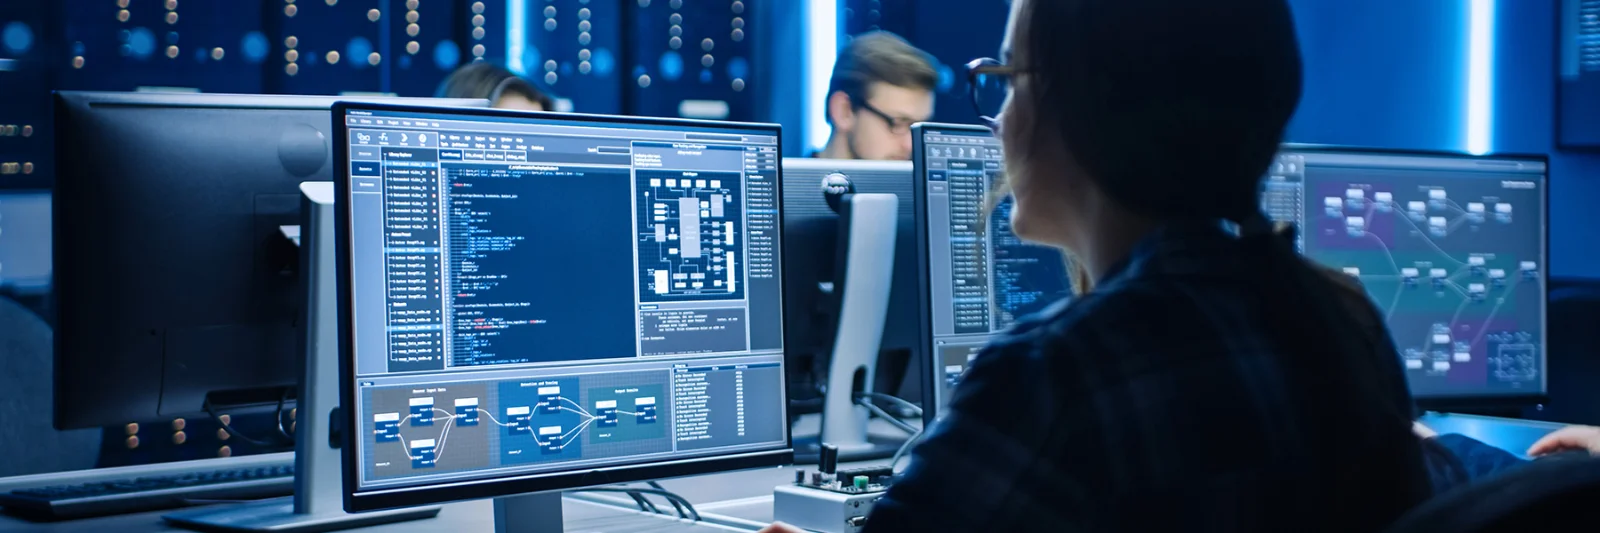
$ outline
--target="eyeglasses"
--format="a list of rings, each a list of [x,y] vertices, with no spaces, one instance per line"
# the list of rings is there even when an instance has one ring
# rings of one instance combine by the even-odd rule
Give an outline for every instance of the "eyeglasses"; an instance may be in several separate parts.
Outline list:
[[[852,98],[852,104],[855,108],[865,110],[879,117],[888,125],[890,132],[896,135],[901,135],[908,134],[910,126],[918,121],[914,120],[898,118],[892,116],[866,102],[864,99]]]
[[[1010,90],[1010,79],[1020,72],[1016,67],[1004,64],[998,60],[991,58],[981,58],[971,61],[966,65],[970,98],[975,112],[983,123],[998,134],[1000,129],[998,117]]]

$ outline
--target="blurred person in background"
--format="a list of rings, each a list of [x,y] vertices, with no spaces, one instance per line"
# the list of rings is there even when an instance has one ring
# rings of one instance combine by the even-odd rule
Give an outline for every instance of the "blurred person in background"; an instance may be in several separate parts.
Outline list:
[[[488,99],[493,108],[533,111],[554,111],[554,101],[552,97],[539,89],[531,82],[498,65],[484,61],[478,61],[460,67],[442,82],[435,96],[441,98]]]
[[[929,120],[934,112],[934,92],[938,78],[933,57],[890,32],[875,31],[856,36],[841,50],[834,66],[825,108],[826,118],[833,130],[828,142],[816,157],[834,159],[909,160],[911,153],[910,125]]]

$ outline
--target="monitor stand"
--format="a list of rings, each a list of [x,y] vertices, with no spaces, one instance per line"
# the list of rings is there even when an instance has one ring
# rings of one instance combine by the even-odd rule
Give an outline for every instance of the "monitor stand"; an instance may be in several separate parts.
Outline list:
[[[357,513],[344,513],[341,453],[330,436],[339,404],[337,277],[334,244],[334,188],[332,182],[304,182],[300,187],[303,194],[302,276],[306,276],[306,314],[301,323],[305,325],[304,372],[296,406],[301,414],[295,427],[296,449],[295,492],[293,496],[232,505],[218,505],[175,512],[161,517],[171,525],[202,531],[307,533],[333,531],[437,516],[440,507],[425,507]]]
[[[869,411],[854,402],[855,394],[870,390],[881,344],[891,287],[897,226],[898,198],[893,194],[846,194],[835,208],[839,211],[843,267],[835,271],[841,273],[839,308],[836,333],[824,402],[822,429],[819,437],[795,439],[796,464],[818,462],[821,442],[837,446],[840,462],[888,458],[903,444],[904,439],[871,438],[867,430]]]
[[[493,502],[493,514],[496,533],[562,533],[564,529],[562,510],[562,495],[558,492],[548,492],[496,498]]]

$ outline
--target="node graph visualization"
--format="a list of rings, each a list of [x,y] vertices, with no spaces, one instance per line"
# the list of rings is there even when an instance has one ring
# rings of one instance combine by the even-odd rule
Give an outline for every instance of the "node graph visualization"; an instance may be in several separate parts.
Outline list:
[[[426,474],[443,474],[512,466],[670,453],[674,451],[671,429],[673,422],[670,372],[660,370],[543,377],[523,380],[473,381],[412,387],[374,387],[364,392],[366,449],[371,479],[394,479]]]
[[[638,241],[640,300],[646,302],[701,300],[737,300],[744,298],[743,252],[742,174],[735,172],[652,170],[635,170],[639,224]]]
[[[665,429],[670,416],[666,393],[668,374],[661,372],[634,372],[505,382],[499,385],[499,405],[511,424],[503,428],[500,456],[503,464],[523,464],[638,455],[672,452],[673,448]]]
[[[1309,257],[1359,278],[1388,324],[1408,374],[1413,392],[1419,396],[1529,393],[1538,392],[1542,380],[1539,355],[1543,351],[1544,249],[1542,184],[1527,176],[1392,169],[1321,168],[1309,164],[1305,170],[1304,251]]]
[[[391,478],[411,475],[418,470],[441,473],[480,469],[489,466],[489,453],[495,417],[487,409],[486,387],[481,384],[465,383],[459,384],[373,389],[365,398],[368,428],[372,445],[366,448],[373,478]]]

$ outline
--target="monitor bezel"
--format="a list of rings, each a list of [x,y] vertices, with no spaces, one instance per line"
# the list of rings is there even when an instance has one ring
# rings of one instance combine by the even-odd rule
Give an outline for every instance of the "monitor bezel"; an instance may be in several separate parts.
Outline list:
[[[361,490],[359,479],[360,458],[356,456],[357,442],[361,435],[359,409],[343,409],[335,418],[343,428],[337,440],[341,447],[344,509],[349,513],[562,490],[592,486],[788,465],[793,463],[793,434],[786,428],[784,448],[723,455],[526,474],[390,488]],[[484,109],[473,109],[338,102],[332,107],[333,130],[338,136],[333,143],[334,171],[337,266],[339,280],[351,279],[351,251],[349,135],[348,117],[351,110],[391,113],[415,113],[459,116],[466,121],[473,118],[522,119],[544,123],[576,123],[586,125],[679,126],[718,129],[763,130],[772,134],[781,146],[782,125],[773,124]],[[341,406],[358,406],[353,351],[352,295],[348,286],[338,288],[339,385]],[[780,220],[783,209],[781,194],[775,199]],[[781,255],[783,239],[781,221],[777,228]],[[781,185],[782,169],[779,163],[774,181]],[[777,280],[782,287],[784,273],[780,263]],[[787,392],[781,407],[787,414]]]

